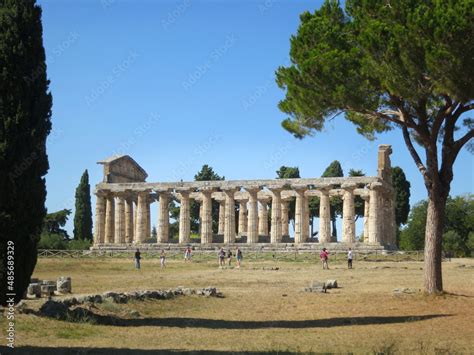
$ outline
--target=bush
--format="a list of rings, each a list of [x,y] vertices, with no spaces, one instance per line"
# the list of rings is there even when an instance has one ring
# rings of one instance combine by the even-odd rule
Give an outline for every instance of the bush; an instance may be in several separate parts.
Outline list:
[[[91,246],[91,241],[83,239],[79,239],[77,240],[72,240],[67,243],[67,249],[72,250],[88,250]]]
[[[462,257],[466,256],[465,253],[465,246],[461,236],[455,231],[454,230],[450,230],[443,234],[443,251],[447,252],[451,252],[453,253],[455,257]]]
[[[67,249],[67,244],[68,244],[66,240],[64,240],[63,236],[58,234],[43,233],[38,244],[38,249],[51,249],[62,250]]]

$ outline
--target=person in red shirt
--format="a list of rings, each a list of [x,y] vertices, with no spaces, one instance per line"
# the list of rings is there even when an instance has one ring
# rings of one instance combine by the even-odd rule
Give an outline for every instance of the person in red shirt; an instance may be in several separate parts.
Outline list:
[[[329,269],[328,265],[328,261],[329,253],[326,248],[323,248],[320,254],[320,258],[322,262],[323,269]]]

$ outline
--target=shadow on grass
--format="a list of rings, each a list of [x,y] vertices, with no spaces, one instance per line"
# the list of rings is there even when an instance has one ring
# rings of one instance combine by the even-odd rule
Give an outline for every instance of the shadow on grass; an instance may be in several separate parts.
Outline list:
[[[277,354],[281,355],[288,354],[296,354],[296,352],[280,351],[259,352],[245,351],[226,351],[220,350],[216,351],[212,350],[196,350],[192,351],[188,350],[172,349],[163,349],[151,350],[116,348],[79,348],[59,347],[55,348],[51,347],[33,347],[28,346],[15,348],[9,352],[7,348],[0,346],[1,354],[5,354],[38,355],[84,355],[107,354],[127,355],[144,354],[192,354],[245,354],[256,355],[260,354],[264,355],[273,354]]]
[[[67,320],[71,322],[80,322],[84,320],[90,321],[95,324],[125,327],[153,326],[160,327],[189,328],[222,329],[259,329],[282,328],[294,329],[311,328],[326,328],[346,326],[365,325],[378,325],[413,322],[451,316],[452,315],[446,314],[414,315],[402,316],[378,316],[356,317],[346,317],[319,319],[301,320],[265,320],[261,321],[231,320],[199,318],[176,317],[160,318],[121,318],[116,316],[106,315],[99,315],[87,309],[79,307],[70,312]]]

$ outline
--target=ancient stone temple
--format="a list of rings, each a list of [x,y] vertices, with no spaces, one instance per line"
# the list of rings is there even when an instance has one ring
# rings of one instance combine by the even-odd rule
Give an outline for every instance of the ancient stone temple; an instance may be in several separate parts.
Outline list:
[[[391,248],[396,245],[396,235],[394,193],[391,182],[390,145],[380,145],[378,156],[378,174],[374,177],[308,178],[290,179],[248,180],[173,182],[145,182],[148,174],[130,156],[119,156],[100,161],[104,169],[104,181],[96,185],[96,204],[94,248],[145,246],[151,235],[151,224],[150,209],[157,202],[158,213],[156,246],[170,243],[169,226],[169,204],[172,199],[180,204],[179,223],[179,236],[175,243],[190,244],[190,203],[192,199],[200,204],[200,241],[201,245],[244,243],[248,245],[260,243],[270,243],[275,246],[284,243],[299,245],[310,243],[322,245],[332,242],[331,235],[330,200],[338,195],[343,200],[342,227],[342,245],[351,245],[356,243],[354,199],[359,195],[364,202],[363,244]],[[320,199],[319,216],[319,231],[312,237],[310,231],[309,200],[312,196]],[[217,234],[213,233],[212,200],[219,201],[218,226]],[[295,201],[295,212],[294,231],[290,240],[289,207],[290,201]]]

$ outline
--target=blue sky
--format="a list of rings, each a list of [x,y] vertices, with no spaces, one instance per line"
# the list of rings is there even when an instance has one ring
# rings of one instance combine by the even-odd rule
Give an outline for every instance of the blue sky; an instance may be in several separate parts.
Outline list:
[[[373,143],[357,134],[352,124],[340,117],[328,124],[324,132],[303,140],[297,140],[281,128],[280,122],[286,117],[276,106],[285,94],[275,84],[274,73],[277,68],[288,63],[289,37],[297,31],[300,13],[318,8],[322,1],[198,1],[192,0],[170,1],[130,1],[108,0],[66,2],[40,0],[43,11],[44,42],[53,99],[53,131],[48,140],[50,168],[47,178],[47,207],[50,212],[74,206],[74,192],[83,171],[88,168],[92,187],[103,178],[101,168],[96,162],[113,154],[129,154],[149,173],[148,181],[164,181],[191,180],[203,164],[210,164],[217,173],[229,179],[273,178],[280,165],[299,166],[302,177],[319,177],[330,162],[338,159],[347,173],[350,168],[361,169],[368,175],[376,175],[377,144],[391,144],[393,148],[392,163],[403,168],[412,185],[412,203],[427,197],[421,177],[405,147],[399,129],[382,135]],[[473,156],[464,150],[457,159],[452,195],[473,192]],[[67,228],[72,231],[72,215]]]

